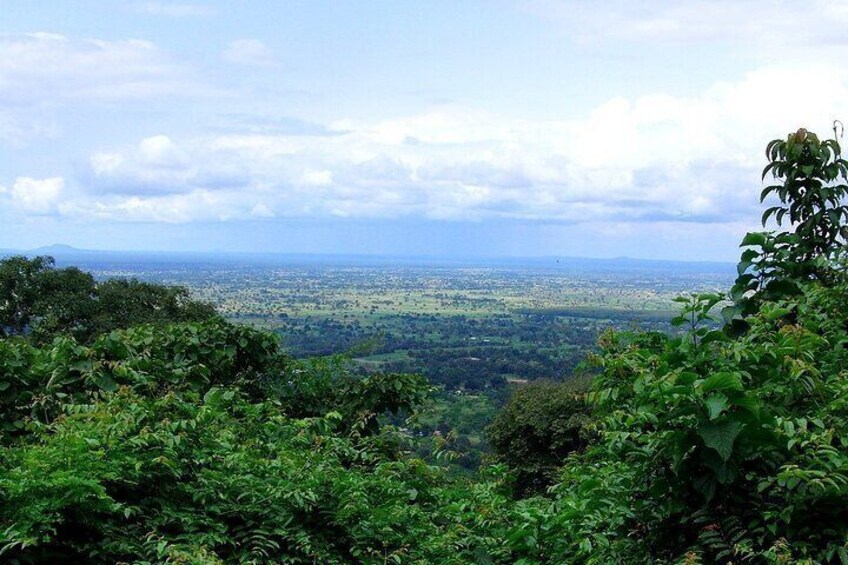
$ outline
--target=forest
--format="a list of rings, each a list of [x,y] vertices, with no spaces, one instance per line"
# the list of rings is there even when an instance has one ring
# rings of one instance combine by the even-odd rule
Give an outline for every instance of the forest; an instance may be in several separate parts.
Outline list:
[[[48,258],[9,257],[0,262],[0,560],[11,563],[519,563],[848,563],[848,277],[846,267],[848,168],[838,142],[801,129],[766,147],[763,226],[774,229],[744,234],[736,278],[730,287],[678,296],[667,324],[654,316],[612,324],[604,304],[562,304],[514,302],[509,317],[478,319],[462,303],[469,289],[440,289],[428,298],[455,310],[437,323],[450,325],[455,344],[438,339],[429,312],[388,311],[389,329],[366,355],[328,355],[320,336],[351,333],[346,345],[363,347],[353,325],[325,320],[289,320],[272,311],[275,322],[248,325],[195,289],[124,278],[104,279],[75,267],[58,267]],[[473,419],[484,415],[491,455],[465,464],[473,473],[452,473],[452,465],[470,452]],[[433,394],[452,394],[451,408],[433,415]],[[460,357],[452,353],[485,335],[490,344]],[[415,374],[418,354],[434,357],[430,375]],[[481,391],[501,391],[503,403],[480,406]],[[558,339],[561,347],[534,351],[533,342]],[[662,300],[645,295],[635,311]],[[366,309],[393,308],[397,297]],[[487,357],[495,345],[511,353]],[[604,326],[595,346],[585,341]],[[407,341],[416,333],[429,347]],[[527,381],[507,388],[507,377]]]

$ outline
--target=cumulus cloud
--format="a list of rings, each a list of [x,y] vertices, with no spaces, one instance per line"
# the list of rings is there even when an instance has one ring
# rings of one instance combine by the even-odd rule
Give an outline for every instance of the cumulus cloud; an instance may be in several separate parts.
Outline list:
[[[64,179],[60,177],[37,179],[29,177],[18,177],[9,189],[0,185],[0,201],[5,200],[14,208],[29,214],[48,214],[54,211],[63,191],[64,185]]]
[[[247,38],[235,40],[228,44],[222,53],[223,60],[230,63],[247,66],[260,67],[274,67],[280,64],[273,50],[260,40]]]
[[[141,140],[134,146],[114,150],[97,152],[90,157],[88,171],[83,177],[84,184],[93,192],[105,194],[119,194],[143,196],[194,192],[197,188],[211,190],[242,187],[250,183],[250,172],[236,160],[236,156],[213,151],[202,145],[190,143],[185,147],[179,146],[166,135],[156,135]]]

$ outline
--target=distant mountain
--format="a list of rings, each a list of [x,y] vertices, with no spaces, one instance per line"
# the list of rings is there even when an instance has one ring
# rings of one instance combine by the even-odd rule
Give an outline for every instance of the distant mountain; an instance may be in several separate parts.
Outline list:
[[[84,251],[69,245],[63,244],[55,244],[48,246],[40,247],[31,251],[35,252],[42,253],[67,252],[73,252]]]

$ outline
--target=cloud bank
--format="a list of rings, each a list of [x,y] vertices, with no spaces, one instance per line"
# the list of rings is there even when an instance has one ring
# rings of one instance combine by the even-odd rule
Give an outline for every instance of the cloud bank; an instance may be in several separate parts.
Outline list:
[[[408,117],[369,123],[346,121],[326,126],[330,133],[232,133],[182,138],[164,133],[91,154],[79,178],[66,179],[80,188],[60,208],[61,212],[110,220],[180,222],[277,217],[416,218],[465,221],[508,219],[573,223],[606,221],[720,223],[749,220],[757,216],[762,149],[768,140],[788,133],[774,128],[777,114],[782,124],[805,125],[825,133],[833,118],[848,114],[848,79],[833,68],[812,66],[800,69],[767,68],[751,73],[737,83],[718,83],[697,97],[677,97],[661,94],[608,100],[578,120],[545,122],[507,119],[471,108],[445,105]],[[819,85],[812,92],[805,85]]]

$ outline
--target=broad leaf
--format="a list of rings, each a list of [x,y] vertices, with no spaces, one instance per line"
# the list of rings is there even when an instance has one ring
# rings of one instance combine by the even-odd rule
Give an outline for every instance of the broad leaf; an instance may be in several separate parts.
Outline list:
[[[739,434],[746,425],[741,422],[729,420],[717,423],[712,422],[702,425],[698,431],[706,446],[714,450],[721,456],[722,460],[726,461],[731,457],[734,443]]]
[[[714,420],[726,410],[729,404],[727,396],[720,393],[714,393],[704,401],[709,415],[710,420]]]
[[[705,393],[716,390],[721,390],[742,391],[744,388],[740,375],[737,373],[722,372],[720,373],[715,373],[703,381],[701,388]]]

